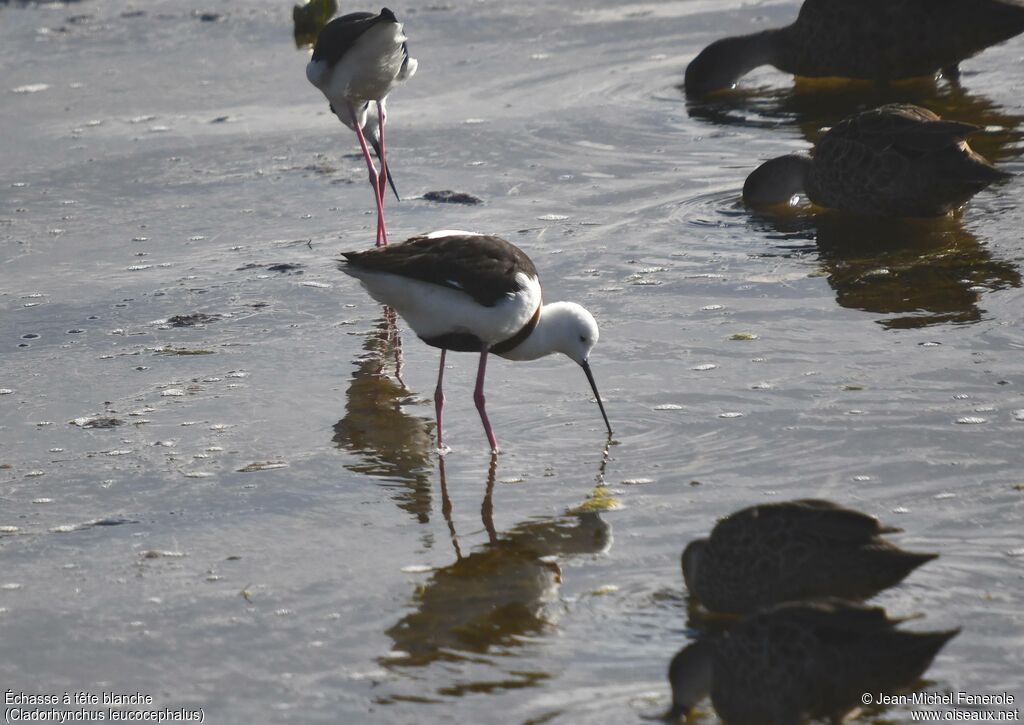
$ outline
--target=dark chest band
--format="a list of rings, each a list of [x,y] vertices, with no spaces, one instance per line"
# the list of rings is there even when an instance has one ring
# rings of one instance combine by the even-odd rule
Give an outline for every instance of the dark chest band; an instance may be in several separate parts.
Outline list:
[[[539,320],[542,305],[538,304],[537,309],[529,320],[516,334],[509,338],[492,346],[489,351],[495,354],[503,354],[512,350],[525,341],[535,328]]]
[[[461,352],[480,352],[483,344],[479,338],[470,333],[448,333],[430,338],[420,338],[427,344],[437,348]],[[500,355],[510,351],[522,343],[532,332],[538,323],[540,315],[540,304],[529,321],[513,336],[490,347],[488,352]]]

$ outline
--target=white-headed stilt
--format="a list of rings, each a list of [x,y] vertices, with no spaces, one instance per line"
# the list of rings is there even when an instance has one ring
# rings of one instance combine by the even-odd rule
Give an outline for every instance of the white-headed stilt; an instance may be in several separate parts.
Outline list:
[[[418,67],[417,61],[409,56],[403,27],[391,10],[385,8],[378,14],[359,12],[337,17],[324,26],[316,41],[311,59],[306,68],[307,77],[328,99],[332,111],[347,126],[356,132],[369,173],[369,180],[374,191],[378,217],[376,245],[387,244],[387,234],[383,213],[383,202],[388,175],[384,138],[387,96],[395,86],[411,77]],[[380,172],[375,169],[363,131],[366,127],[371,141],[380,161]],[[376,103],[376,124],[366,122],[371,101]]]
[[[442,434],[443,380],[446,351],[478,352],[480,356],[474,398],[492,451],[497,452],[497,442],[485,411],[484,376],[489,352],[514,361],[533,360],[559,351],[583,367],[610,435],[611,429],[588,361],[599,334],[595,318],[583,307],[571,302],[541,303],[541,290],[535,265],[522,250],[496,236],[447,229],[412,238],[401,244],[360,252],[348,252],[340,265],[344,272],[359,279],[374,299],[393,308],[426,344],[442,349],[435,398],[438,449],[444,450]]]

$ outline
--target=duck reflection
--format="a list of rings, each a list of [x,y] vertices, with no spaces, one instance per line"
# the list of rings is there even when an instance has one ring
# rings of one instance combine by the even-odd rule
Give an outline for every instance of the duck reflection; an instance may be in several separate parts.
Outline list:
[[[1021,274],[1016,264],[995,258],[990,250],[953,215],[932,219],[874,220],[848,217],[838,213],[803,208],[790,214],[775,215],[755,214],[750,219],[755,230],[785,241],[790,252],[801,253],[812,251],[817,254],[823,272],[841,307],[894,316],[879,320],[880,324],[891,329],[919,328],[942,323],[966,323],[981,320],[983,311],[979,307],[980,296],[985,292],[1021,286]],[[801,239],[816,242],[813,247],[798,244]]]
[[[1019,156],[1024,136],[1020,129],[1024,116],[1009,113],[985,96],[967,92],[956,83],[926,79],[895,83],[883,88],[867,82],[797,78],[794,86],[783,89],[761,89],[737,90],[707,99],[687,99],[688,112],[691,117],[716,125],[737,126],[777,130],[780,125],[795,125],[810,144],[817,144],[824,130],[855,113],[893,103],[908,103],[924,107],[945,119],[968,123],[984,128],[986,132],[972,137],[971,144],[976,151],[995,162]]]
[[[835,599],[781,604],[755,614],[720,635],[703,638],[682,649],[671,662],[668,675],[672,689],[673,704],[665,719],[675,722],[689,713],[708,694],[721,720],[732,725],[798,725],[811,717],[839,724],[865,704],[862,698],[869,694],[876,705],[881,697],[914,688],[941,648],[960,630],[919,632],[897,629],[906,620],[890,618],[884,609]]]
[[[474,656],[519,647],[527,638],[546,632],[557,620],[561,570],[556,559],[605,552],[611,544],[611,529],[596,510],[570,511],[560,516],[526,521],[499,535],[494,528],[492,499],[497,459],[492,457],[481,513],[489,542],[465,556],[458,546],[447,493],[443,459],[440,463],[442,506],[456,549],[456,560],[451,565],[435,570],[429,579],[417,589],[413,598],[416,609],[386,631],[400,657],[390,656],[381,661],[386,667],[425,666],[437,661],[473,660]],[[514,681],[460,686],[472,689],[478,687],[519,687],[532,684],[539,673],[513,673]]]
[[[432,422],[404,412],[403,405],[414,400],[401,381],[401,339],[396,329],[393,312],[385,307],[385,315],[366,337],[363,347],[365,352],[357,361],[346,395],[345,416],[334,425],[332,442],[358,456],[359,460],[346,466],[351,471],[380,478],[388,485],[395,486],[398,505],[424,523],[428,522],[431,508],[431,480],[433,451]]]

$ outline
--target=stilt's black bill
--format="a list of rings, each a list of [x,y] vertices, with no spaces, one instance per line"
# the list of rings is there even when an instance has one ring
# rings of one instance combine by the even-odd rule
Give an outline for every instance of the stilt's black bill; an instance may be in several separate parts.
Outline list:
[[[370,141],[377,157],[385,174],[390,187],[395,195],[397,201],[401,201],[401,199],[394,183],[390,168],[386,166],[384,161],[381,157],[380,147],[378,142],[375,138],[371,138]]]
[[[609,434],[610,436],[612,434],[612,430],[604,408],[603,403],[598,391],[589,363],[585,361],[581,365],[586,375],[592,389],[594,393]]]

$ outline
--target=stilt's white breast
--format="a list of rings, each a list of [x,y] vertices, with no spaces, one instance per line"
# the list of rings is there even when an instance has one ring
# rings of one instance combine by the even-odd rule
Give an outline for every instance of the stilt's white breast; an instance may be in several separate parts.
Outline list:
[[[372,297],[379,302],[392,306],[420,338],[429,339],[452,333],[470,333],[489,345],[497,344],[515,335],[527,324],[541,302],[541,289],[537,278],[518,273],[518,280],[522,289],[507,296],[492,307],[481,305],[468,294],[452,288],[395,275],[349,267],[344,270],[359,279]]]

